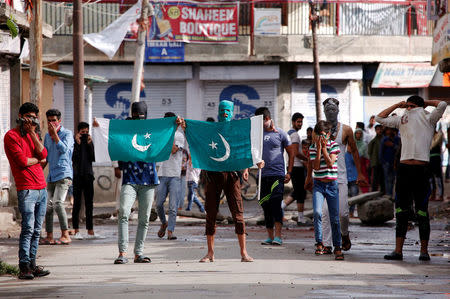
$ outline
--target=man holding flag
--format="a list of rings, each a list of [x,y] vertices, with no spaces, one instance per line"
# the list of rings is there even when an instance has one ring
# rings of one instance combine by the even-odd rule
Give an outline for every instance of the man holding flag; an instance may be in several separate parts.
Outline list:
[[[128,263],[128,258],[126,257],[128,245],[128,221],[133,204],[137,197],[139,203],[138,208],[138,226],[136,234],[134,252],[135,254],[134,263],[150,263],[151,259],[143,254],[144,244],[147,233],[150,214],[154,196],[154,189],[159,183],[155,163],[153,162],[127,162],[119,161],[119,167],[123,173],[123,177],[118,218],[118,239],[119,255],[113,264],[123,264]],[[132,120],[127,120],[127,122],[134,120],[146,119],[147,115],[147,107],[145,102],[134,102],[131,107],[132,115]]]
[[[208,253],[198,262],[214,262],[214,239],[217,215],[222,189],[225,193],[230,211],[232,215],[239,243],[241,256],[241,262],[252,262],[253,258],[248,255],[246,248],[246,241],[243,204],[242,202],[240,179],[248,180],[248,167],[257,164],[260,168],[264,166],[264,161],[261,160],[262,118],[244,119],[230,122],[233,116],[234,102],[224,100],[219,103],[219,123],[214,123],[186,120],[186,136],[190,147],[193,167],[206,170],[206,199],[205,203],[206,217],[206,230]]]

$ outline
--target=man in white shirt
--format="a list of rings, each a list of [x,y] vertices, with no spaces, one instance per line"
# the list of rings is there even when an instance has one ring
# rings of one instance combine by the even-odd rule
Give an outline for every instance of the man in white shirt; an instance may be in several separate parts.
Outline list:
[[[158,237],[163,238],[167,229],[168,233],[168,240],[174,240],[178,239],[173,234],[175,228],[178,204],[181,189],[181,177],[180,179],[183,155],[182,152],[182,148],[185,143],[185,136],[178,130],[176,130],[174,138],[174,142],[171,154],[169,159],[161,163],[158,172],[160,183],[157,190],[157,198],[156,207],[158,215],[162,223],[159,231],[158,232]],[[169,203],[168,222],[166,219],[164,205],[168,192],[169,194]],[[163,117],[175,117],[176,115],[171,112],[167,112]]]
[[[446,102],[435,100],[430,100],[424,101],[420,96],[411,96],[407,100],[395,104],[379,113],[376,118],[376,121],[385,126],[399,129],[402,141],[401,155],[399,166],[397,171],[396,192],[396,246],[393,252],[384,256],[385,259],[392,260],[403,260],[402,250],[407,231],[409,211],[414,199],[415,209],[419,225],[419,233],[421,242],[421,246],[419,260],[424,261],[431,260],[428,251],[428,244],[430,233],[430,226],[428,210],[428,199],[430,190],[429,177],[429,170],[430,148],[435,126],[438,121],[442,116],[447,106]],[[401,116],[389,116],[396,108],[406,108],[405,113]],[[430,113],[423,109],[428,106],[433,106],[437,108]]]

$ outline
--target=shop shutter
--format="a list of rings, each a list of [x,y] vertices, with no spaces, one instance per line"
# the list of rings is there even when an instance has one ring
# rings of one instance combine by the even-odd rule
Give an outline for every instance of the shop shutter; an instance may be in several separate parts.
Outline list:
[[[277,100],[276,81],[259,81],[251,82],[229,81],[203,81],[203,121],[208,117],[213,117],[217,122],[218,110],[218,103],[222,100],[233,100],[235,103],[234,113],[235,119],[246,118],[254,115],[254,110],[259,107],[265,106],[269,108],[273,119],[277,122]]]
[[[184,117],[186,112],[186,85],[185,81],[157,81],[155,82],[145,82],[145,88],[141,94],[141,101],[145,101],[148,107],[148,118],[160,118],[164,116],[164,113],[170,111],[176,114]],[[131,87],[131,82],[110,82],[108,83],[99,83],[93,85],[93,94],[92,113],[93,117],[99,117],[113,119],[125,119],[128,115],[130,107]],[[64,126],[69,129],[73,130],[73,88],[72,83],[66,81],[64,85],[66,117],[64,119]],[[87,106],[85,106],[85,115],[87,115]]]

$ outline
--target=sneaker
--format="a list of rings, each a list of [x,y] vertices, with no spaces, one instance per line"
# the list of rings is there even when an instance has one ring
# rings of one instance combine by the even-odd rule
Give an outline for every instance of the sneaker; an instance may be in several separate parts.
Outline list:
[[[29,265],[30,264],[19,264],[20,274],[19,272],[18,278],[24,280],[30,280],[34,279],[34,276]]]
[[[86,239],[105,239],[106,237],[102,235],[95,233],[93,235],[89,234],[86,237]]]
[[[283,242],[282,242],[281,238],[277,237],[275,237],[272,242],[272,245],[278,245],[278,246],[282,245]]]
[[[421,252],[419,258],[420,261],[430,261],[430,257],[428,253],[425,253]]]
[[[18,278],[24,280],[30,280],[34,279],[34,275],[32,274],[31,270],[27,269],[29,270],[24,271],[20,271]]]
[[[389,260],[403,260],[403,256],[402,253],[398,253],[394,251],[392,252],[391,253],[384,256],[384,259]]]
[[[72,239],[79,240],[83,240],[84,238],[80,232],[76,232],[72,237]]]
[[[270,238],[268,238],[262,242],[261,241],[261,245],[272,245],[273,240]]]
[[[38,266],[35,266],[32,272],[33,276],[36,277],[42,277],[46,276],[50,274],[50,271],[46,270],[45,271],[43,266],[36,265]]]

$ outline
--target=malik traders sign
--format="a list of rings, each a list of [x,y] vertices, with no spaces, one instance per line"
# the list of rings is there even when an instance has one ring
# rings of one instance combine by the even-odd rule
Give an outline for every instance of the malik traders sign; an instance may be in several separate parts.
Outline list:
[[[153,40],[180,41],[196,43],[238,43],[238,2],[217,3],[211,2],[206,3],[189,1],[165,1],[163,2],[153,2],[155,13],[150,19],[150,26],[149,39]]]
[[[432,66],[428,63],[380,63],[372,84],[372,88],[424,88],[429,86],[436,70],[436,66]]]
[[[433,35],[432,58],[432,65],[436,65],[442,60],[450,58],[450,13],[447,14],[440,18],[434,30]]]

